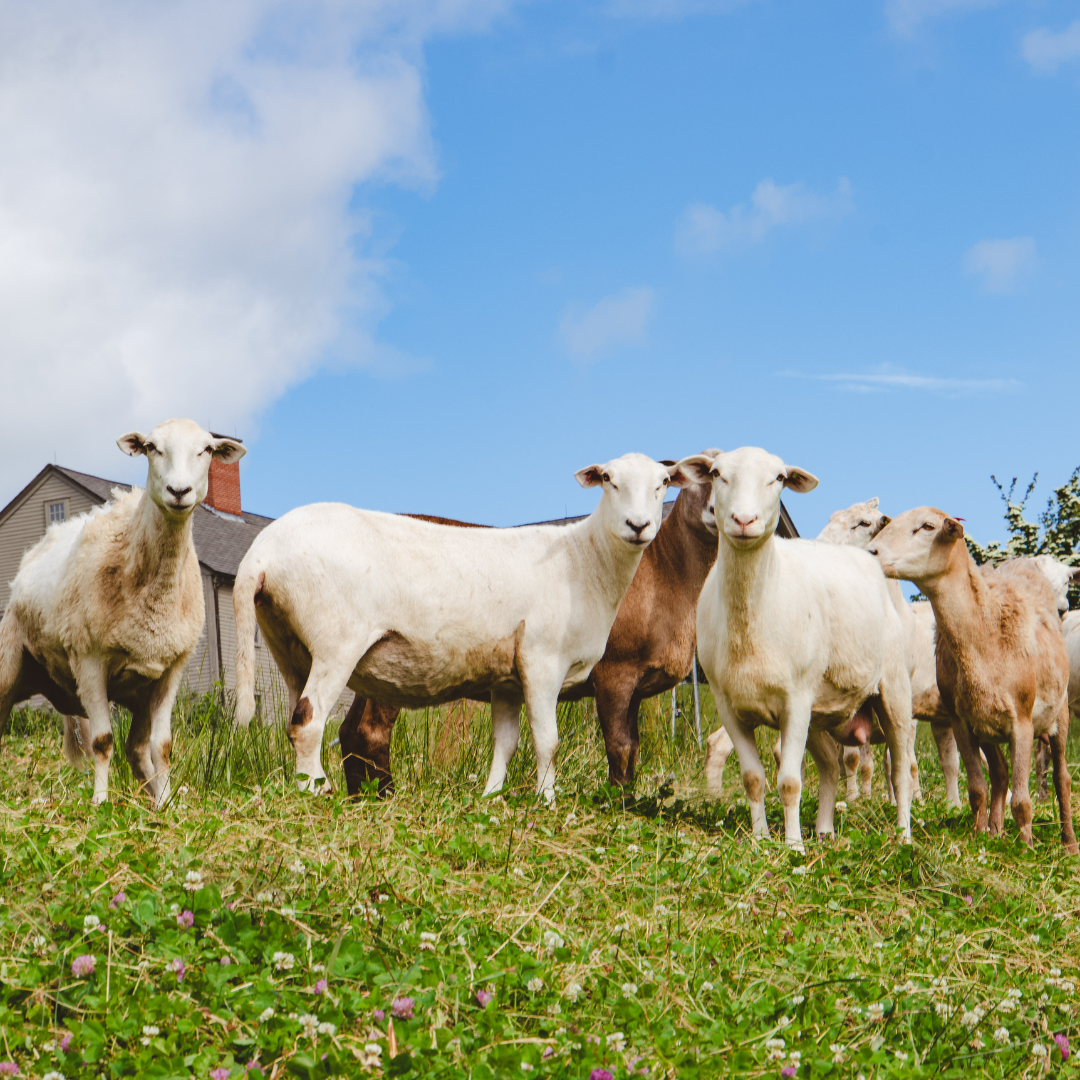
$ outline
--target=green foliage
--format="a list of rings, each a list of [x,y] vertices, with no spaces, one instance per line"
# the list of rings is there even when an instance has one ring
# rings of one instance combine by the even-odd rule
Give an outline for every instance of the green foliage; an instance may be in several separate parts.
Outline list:
[[[965,538],[970,552],[978,564],[991,563],[995,565],[1009,558],[1047,554],[1065,563],[1080,565],[1080,467],[1063,486],[1055,489],[1037,523],[1027,520],[1025,513],[1028,501],[1037,483],[1038,473],[1033,477],[1022,498],[1017,501],[1015,497],[1017,478],[1013,478],[1008,491],[994,476],[990,477],[1005,504],[1004,517],[1009,538],[1003,546],[996,541],[984,546],[969,536]],[[1069,592],[1070,606],[1075,608],[1080,601],[1080,587],[1073,585]]]
[[[643,706],[643,765],[636,798],[602,785],[606,762],[589,701],[561,708],[560,786],[555,810],[536,803],[526,724],[504,797],[479,798],[490,750],[490,717],[485,707],[424,710],[403,715],[393,738],[398,794],[390,800],[300,795],[293,787],[288,742],[280,728],[235,732],[220,696],[181,702],[176,714],[174,803],[157,813],[136,790],[117,753],[113,804],[91,809],[89,778],[61,762],[59,717],[21,712],[0,758],[0,1054],[25,1076],[186,1078],[265,1077],[588,1078],[594,1069],[635,1078],[775,1077],[795,1063],[798,1078],[1029,1076],[1073,1073],[1051,1036],[1078,1037],[1080,887],[1075,862],[1058,845],[1053,804],[1036,804],[1035,850],[1020,847],[1011,823],[999,839],[972,836],[970,815],[948,810],[929,737],[919,736],[926,802],[915,810],[913,846],[895,842],[895,812],[878,792],[838,813],[838,837],[794,856],[779,842],[753,842],[735,765],[728,768],[729,798],[708,802],[699,789],[702,755],[689,728],[689,691],[683,687],[674,738],[667,695]],[[816,812],[816,777],[807,766],[803,827],[809,837]],[[331,729],[324,754],[332,782],[342,789]],[[774,833],[783,820],[780,800],[770,791],[766,808]],[[705,692],[706,726],[715,726],[715,710]],[[759,743],[771,776],[768,733]],[[126,718],[115,717],[120,746]]]

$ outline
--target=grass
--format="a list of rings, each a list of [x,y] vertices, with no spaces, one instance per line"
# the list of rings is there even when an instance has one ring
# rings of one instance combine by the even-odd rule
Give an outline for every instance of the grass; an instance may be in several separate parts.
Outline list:
[[[1076,1037],[1080,959],[1078,863],[1060,851],[1052,804],[1036,804],[1036,847],[1024,851],[1011,824],[1002,839],[973,836],[970,814],[948,810],[930,739],[919,737],[927,801],[916,807],[912,846],[894,841],[895,816],[882,797],[880,759],[873,798],[848,805],[833,841],[809,843],[806,857],[748,838],[749,819],[732,757],[727,798],[709,803],[700,794],[702,756],[682,717],[672,740],[668,697],[647,703],[638,797],[626,800],[600,785],[607,769],[590,702],[561,708],[560,782],[556,810],[537,805],[527,732],[501,799],[479,798],[491,752],[487,708],[465,704],[405,715],[394,734],[395,798],[346,801],[338,752],[327,745],[324,759],[339,794],[314,798],[294,791],[289,745],[280,727],[237,732],[214,696],[177,704],[173,804],[157,813],[137,794],[121,754],[114,761],[113,803],[92,810],[90,778],[61,762],[59,717],[18,712],[0,754],[0,1055],[29,1077],[405,1076],[571,1078],[779,1076],[816,1077],[1013,1077],[1076,1072],[1052,1036]],[[802,817],[808,834],[816,811],[816,780],[809,764]],[[783,820],[774,792],[767,805],[774,833]],[[769,736],[759,738],[767,770]],[[116,715],[118,744],[127,718]]]

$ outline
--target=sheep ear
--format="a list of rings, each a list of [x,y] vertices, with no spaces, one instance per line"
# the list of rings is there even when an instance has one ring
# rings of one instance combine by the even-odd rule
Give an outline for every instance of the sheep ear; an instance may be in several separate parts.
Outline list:
[[[684,488],[698,483],[698,480],[682,469],[680,465],[673,462],[663,461],[659,463],[667,467],[670,486]]]
[[[867,501],[869,502],[866,504],[872,509],[877,509],[879,506],[879,497],[874,497]]]
[[[1071,570],[1069,577],[1069,580],[1074,583],[1080,583],[1080,566],[1070,568]]]
[[[880,522],[879,531],[884,528],[891,523],[892,519],[889,515],[883,515]]]
[[[603,466],[594,464],[577,471],[574,475],[581,486],[585,488],[601,485],[603,481]]]
[[[236,462],[247,453],[246,448],[238,441],[228,438],[217,438],[211,440],[213,457],[224,464],[230,464]]]
[[[941,534],[953,540],[961,539],[964,535],[964,528],[962,524],[954,518],[946,516],[943,521],[941,527]]]
[[[711,483],[714,458],[702,454],[685,457],[675,467],[693,483]]]
[[[786,473],[787,477],[784,486],[798,493],[806,493],[815,489],[819,482],[815,476],[802,469],[792,466],[786,466]]]
[[[136,456],[146,453],[146,446],[147,436],[138,432],[130,432],[117,439],[117,445],[124,453],[130,456]]]

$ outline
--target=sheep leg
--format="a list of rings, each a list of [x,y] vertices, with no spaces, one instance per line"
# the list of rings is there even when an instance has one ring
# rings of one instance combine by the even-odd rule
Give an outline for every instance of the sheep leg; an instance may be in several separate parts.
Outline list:
[[[1057,796],[1061,826],[1062,843],[1071,854],[1080,854],[1072,822],[1071,789],[1071,778],[1066,759],[1066,750],[1070,721],[1069,705],[1065,703],[1059,716],[1056,733],[1050,736],[1050,743],[1055,791]]]
[[[784,809],[786,843],[798,851],[805,851],[801,829],[800,810],[802,785],[802,764],[808,741],[812,704],[810,700],[789,699],[786,710],[781,718],[781,759],[777,777],[777,787]],[[835,802],[835,784],[831,798]],[[829,817],[831,831],[831,809]]]
[[[887,670],[874,705],[890,755],[890,774],[896,800],[898,829],[903,841],[911,842],[910,812],[911,808],[911,771],[907,758],[910,730],[912,726],[910,680],[905,666],[899,664]]]
[[[960,809],[962,805],[958,786],[960,763],[956,740],[951,726],[939,721],[931,721],[931,732],[935,742],[942,767],[946,789],[946,798],[948,805]]]
[[[729,707],[723,695],[719,695],[716,700],[719,714],[726,732],[738,756],[744,788],[750,808],[753,835],[767,838],[769,834],[765,811],[765,773],[759,757],[753,730],[744,725]],[[721,743],[718,731],[710,737],[710,750]]]
[[[94,792],[91,803],[96,806],[108,801],[109,772],[114,746],[107,687],[107,666],[103,660],[96,658],[82,658],[71,656],[72,672],[75,678],[79,697],[86,710],[87,718],[86,728],[89,740],[94,768]]]
[[[1030,717],[1018,717],[1013,727],[1010,742],[1012,777],[1012,791],[1011,808],[1014,820],[1017,824],[1022,842],[1030,847],[1032,843],[1032,804],[1029,791],[1029,783],[1034,737],[1032,721]]]
[[[870,798],[872,794],[872,783],[874,771],[874,760],[872,747],[868,744],[862,744],[858,750],[858,765],[859,789],[865,798]]]
[[[15,704],[20,700],[23,663],[23,652],[22,635],[14,614],[9,610],[0,621],[0,736],[5,732],[10,713]]]
[[[378,781],[378,793],[380,797],[393,794],[394,788],[390,765],[390,748],[394,726],[400,711],[399,707],[380,704],[357,695],[339,729],[338,735],[348,794],[353,797],[361,793],[363,784],[374,779]]]
[[[525,701],[531,728],[537,764],[537,793],[542,795],[549,806],[554,804],[556,767],[555,762],[559,741],[557,725],[557,712],[558,692],[563,682],[563,677],[538,677],[534,668],[523,681],[525,690]]]
[[[963,761],[967,777],[968,794],[969,804],[973,813],[976,833],[986,832],[988,828],[988,790],[983,772],[980,750],[966,721],[956,717],[951,726],[959,755]]]
[[[1048,737],[1042,736],[1035,742],[1035,763],[1037,786],[1037,800],[1044,803],[1049,798],[1048,779],[1051,752]]]
[[[637,682],[637,667],[614,668],[606,667],[598,678],[596,668],[593,673],[594,697],[609,765],[608,784],[633,788],[639,747],[638,728],[638,714],[640,699],[634,693]]]
[[[911,775],[912,787],[912,800],[922,802],[923,798],[920,782],[920,774],[915,751],[917,732],[917,725],[913,717],[909,726],[908,749],[908,757]]]
[[[720,797],[723,793],[723,774],[726,762],[734,749],[734,745],[726,729],[722,726],[711,734],[706,741],[705,775],[707,792],[714,797]]]
[[[819,797],[816,824],[816,832],[819,837],[832,835],[834,831],[834,812],[839,775],[838,754],[838,746],[828,733],[811,729],[807,738],[807,747],[817,766],[819,779]]]
[[[522,697],[515,693],[508,693],[506,689],[501,688],[492,690],[493,755],[490,772],[483,794],[487,796],[496,793],[502,789],[505,779],[507,767],[517,749],[519,738],[519,722]]]
[[[178,659],[155,686],[150,705],[150,740],[149,745],[152,768],[148,786],[154,798],[155,808],[160,809],[168,803],[171,794],[170,769],[172,746],[171,720],[176,697],[189,658],[185,656]]]
[[[997,744],[986,743],[981,746],[990,776],[990,796],[988,826],[991,835],[997,835],[1003,829],[1005,807],[1008,796],[1009,779],[1008,768],[1003,752]]]
[[[286,730],[295,752],[295,766],[297,777],[306,776],[305,780],[297,780],[300,790],[330,794],[332,790],[322,766],[321,753],[326,720],[361,658],[345,659],[339,656],[332,659],[314,658],[303,692],[294,709]]]

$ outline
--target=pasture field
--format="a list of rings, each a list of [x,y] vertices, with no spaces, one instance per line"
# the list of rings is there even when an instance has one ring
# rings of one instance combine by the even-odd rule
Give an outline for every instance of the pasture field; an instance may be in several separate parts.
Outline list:
[[[728,763],[726,798],[708,803],[701,794],[702,755],[683,723],[670,739],[667,698],[647,703],[641,775],[633,800],[600,786],[607,769],[590,702],[561,708],[560,782],[556,809],[537,806],[526,730],[503,798],[479,798],[491,750],[486,708],[459,706],[407,715],[395,733],[396,796],[388,800],[301,796],[293,789],[288,742],[280,728],[235,732],[215,698],[178,703],[175,729],[174,802],[159,814],[135,794],[122,753],[114,760],[113,804],[91,809],[89,778],[61,762],[59,717],[16,713],[1,754],[0,1076],[180,1078],[416,1076],[541,1078],[890,1077],[1010,1077],[1075,1074],[1080,963],[1078,860],[1060,850],[1052,803],[1036,804],[1035,850],[1019,849],[1011,821],[1000,840],[973,836],[970,813],[949,812],[929,737],[918,740],[927,801],[914,807],[914,844],[898,845],[878,766],[874,799],[848,805],[833,841],[808,843],[805,858],[774,842],[752,843],[735,757]],[[815,770],[808,764],[802,821],[810,830],[816,807]],[[330,776],[343,792],[338,751],[326,747]],[[774,791],[767,802],[774,832],[783,817]],[[127,719],[116,715],[117,742],[122,744]]]

